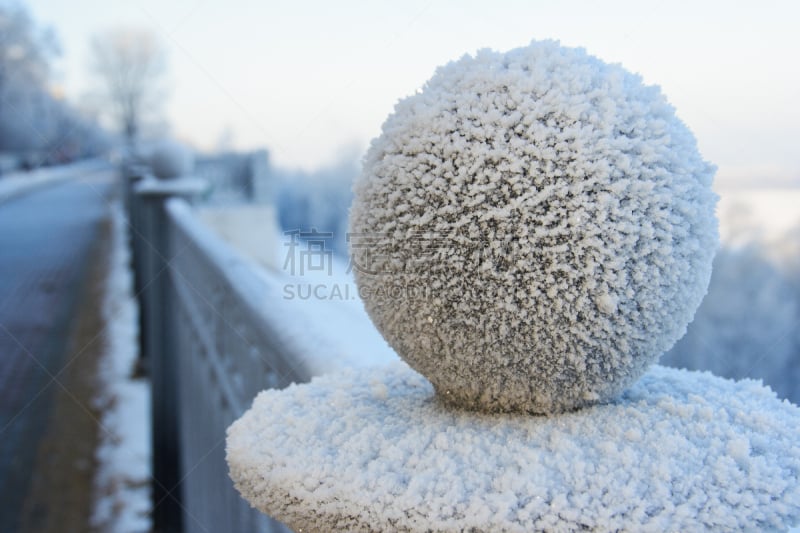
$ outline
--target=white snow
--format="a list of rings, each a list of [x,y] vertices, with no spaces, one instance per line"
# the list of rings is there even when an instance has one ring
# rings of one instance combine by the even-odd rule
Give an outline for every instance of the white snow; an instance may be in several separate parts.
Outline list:
[[[223,265],[230,282],[236,285],[235,292],[255,310],[263,315],[272,328],[276,343],[299,358],[312,375],[319,375],[345,368],[368,366],[398,359],[394,353],[371,324],[357,295],[357,289],[350,275],[346,274],[347,266],[334,257],[330,276],[323,270],[286,271],[269,269],[265,264],[284,264],[288,250],[282,236],[264,235],[264,240],[278,246],[273,255],[263,252],[258,238],[235,238],[227,242],[219,230],[212,232],[207,224],[214,223],[215,217],[200,216],[184,202],[170,201],[167,206],[171,216],[183,229],[191,234],[193,240],[216,264]],[[245,222],[253,222],[249,216],[239,218],[232,216],[225,221],[226,237],[237,231],[253,232],[254,228]],[[267,231],[266,224],[257,231]],[[302,250],[295,250],[298,259]]]
[[[100,363],[99,374],[102,389],[95,402],[103,412],[101,423],[101,444],[97,452],[98,469],[95,481],[95,506],[92,517],[92,526],[109,533],[130,533],[151,531],[150,513],[152,508],[150,496],[151,471],[150,394],[147,382],[141,379],[131,379],[138,353],[138,307],[132,292],[132,274],[130,270],[125,218],[121,204],[115,201],[111,208],[112,232],[112,251],[102,311],[106,328],[103,337],[106,341],[105,353]]]
[[[194,156],[189,148],[175,141],[169,140],[164,140],[156,145],[148,157],[148,162],[154,175],[160,179],[172,179],[188,175],[192,170],[194,166]]]
[[[290,253],[294,254],[299,262],[302,250],[289,251],[284,235],[278,239],[278,254],[280,270],[258,269],[259,275],[271,289],[274,296],[269,307],[270,315],[283,329],[302,341],[304,353],[319,352],[320,346],[324,346],[326,365],[316,365],[321,374],[349,367],[358,367],[378,365],[397,360],[397,355],[376,329],[366,313],[352,274],[347,272],[349,266],[335,255],[325,260],[331,264],[331,271],[306,269],[301,273],[299,269],[283,268]]]
[[[710,186],[715,169],[700,156],[693,136],[658,89],[617,65],[608,65],[580,50],[545,41],[504,53],[482,50],[438,69],[421,91],[399,102],[365,156],[363,173],[354,186],[351,233],[374,236],[369,269],[355,272],[367,311],[388,342],[410,365],[430,379],[440,394],[460,405],[496,411],[559,412],[613,397],[634,381],[683,335],[709,285],[712,258],[717,246],[716,197]],[[383,296],[408,287],[422,288],[432,297],[388,298]],[[365,251],[352,245],[354,255]]]
[[[230,245],[248,256],[262,266],[268,268],[276,269],[280,268],[279,260],[275,252],[278,246],[276,241],[279,232],[275,209],[272,205],[256,204],[241,204],[232,206],[225,205],[217,206],[200,206],[195,211],[198,217]]]
[[[314,374],[318,375],[346,368],[378,365],[397,360],[397,355],[381,336],[367,316],[351,275],[343,274],[347,266],[334,257],[334,274],[330,277],[320,273],[307,273],[303,275],[271,272],[259,269],[258,274],[269,289],[269,305],[264,308],[273,323],[278,324],[285,334],[293,339],[301,354],[315,354]]]
[[[43,186],[54,184],[70,178],[80,177],[85,174],[108,168],[108,162],[101,159],[90,159],[76,162],[72,164],[41,168],[30,172],[21,172],[0,176],[0,203]]]
[[[447,408],[437,401],[429,382],[400,362],[384,367],[349,371],[317,378],[310,383],[260,393],[250,410],[228,430],[227,458],[236,487],[255,507],[300,531],[571,531],[584,529],[606,531],[741,531],[786,530],[800,521],[800,447],[800,408],[777,400],[771,391],[754,381],[735,382],[700,373],[655,366],[617,401],[551,417],[508,414],[487,415]]]
[[[166,196],[177,195],[200,195],[207,191],[209,186],[207,182],[199,178],[191,177],[171,180],[145,179],[136,184],[135,189],[136,193],[155,194],[161,194]]]

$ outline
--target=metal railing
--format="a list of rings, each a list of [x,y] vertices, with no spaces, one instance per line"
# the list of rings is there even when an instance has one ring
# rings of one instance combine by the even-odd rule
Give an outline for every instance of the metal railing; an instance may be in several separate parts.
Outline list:
[[[210,199],[213,203],[224,204],[248,202],[258,203],[272,200],[274,193],[269,175],[268,153],[264,150],[247,153],[237,153],[233,152],[214,155],[207,155],[199,157],[196,161],[194,174],[208,182],[210,187]]]
[[[126,202],[131,220],[136,289],[140,296],[142,350],[152,384],[154,530],[161,532],[284,532],[287,528],[250,508],[233,487],[225,459],[225,429],[242,414],[258,391],[310,380],[311,374],[299,354],[280,342],[280,335],[262,311],[264,282],[245,261],[208,230],[193,213],[190,202],[204,192],[203,182],[187,179],[160,181],[145,177],[146,168],[128,170]]]

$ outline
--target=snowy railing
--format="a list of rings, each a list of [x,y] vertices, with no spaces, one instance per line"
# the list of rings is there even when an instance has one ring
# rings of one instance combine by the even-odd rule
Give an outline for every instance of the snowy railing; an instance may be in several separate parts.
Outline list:
[[[204,181],[186,178],[164,181],[143,177],[147,169],[143,167],[128,171],[128,203],[133,229],[134,265],[142,314],[142,349],[152,382],[154,510],[155,531],[285,531],[284,527],[252,509],[231,486],[225,459],[225,429],[242,414],[258,391],[309,380],[309,372],[287,346],[279,343],[279,336],[260,309],[263,283],[250,266],[218,240],[193,214],[189,203],[205,191]]]
[[[200,157],[196,160],[194,174],[205,180],[209,183],[209,200],[214,203],[220,204],[262,201],[271,196],[268,177],[268,157],[266,151],[261,150],[250,153],[226,153],[212,156],[208,155]]]

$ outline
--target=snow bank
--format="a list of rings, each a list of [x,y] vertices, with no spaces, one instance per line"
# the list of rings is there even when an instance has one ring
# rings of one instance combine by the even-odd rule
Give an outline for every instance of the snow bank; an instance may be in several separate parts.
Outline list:
[[[714,168],[700,157],[694,138],[656,86],[644,86],[640,77],[574,49],[547,40],[505,53],[484,50],[440,68],[420,92],[399,102],[365,157],[363,174],[355,184],[350,231],[370,243],[351,241],[352,253],[369,263],[355,275],[371,317],[388,342],[411,366],[429,378],[443,397],[460,405],[493,411],[560,412],[611,398],[628,386],[683,335],[707,288],[718,238],[711,184]],[[425,297],[386,298],[409,290]]]
[[[101,444],[96,453],[98,470],[95,481],[95,505],[92,517],[92,526],[107,533],[130,533],[151,530],[150,514],[152,507],[150,496],[151,473],[150,397],[148,383],[142,379],[131,379],[138,354],[138,308],[132,292],[132,274],[129,267],[130,255],[127,247],[126,222],[121,203],[115,202],[111,208],[112,230],[112,251],[103,305],[105,350],[99,369],[101,390],[95,404],[103,413],[101,423]]]
[[[795,443],[800,430],[800,408],[777,400],[771,391],[754,381],[731,382],[708,374],[654,367],[616,401],[553,417],[506,414],[487,415],[448,408],[437,401],[428,382],[399,361],[391,366],[334,374],[280,391],[262,391],[249,411],[228,430],[227,458],[236,487],[255,507],[300,531],[554,531],[591,530],[614,531],[785,530],[800,519],[800,450]]]

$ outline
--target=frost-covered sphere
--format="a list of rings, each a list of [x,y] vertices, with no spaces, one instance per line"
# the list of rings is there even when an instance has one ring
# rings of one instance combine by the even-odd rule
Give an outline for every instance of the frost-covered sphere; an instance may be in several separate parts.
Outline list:
[[[398,354],[433,383],[440,398],[460,406],[488,411],[559,412],[614,398],[683,335],[707,289],[717,240],[716,196],[711,189],[714,167],[701,158],[695,140],[656,86],[645,86],[639,76],[574,49],[547,40],[505,53],[484,50],[439,68],[421,91],[399,102],[367,152],[351,211],[351,255],[359,292],[374,323]]]
[[[150,155],[149,161],[153,174],[160,179],[171,179],[187,175],[193,170],[194,164],[194,158],[192,152],[185,146],[177,142],[168,140],[169,141],[163,141],[156,146]]]

